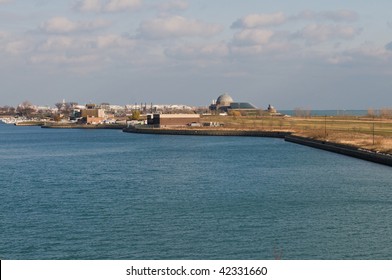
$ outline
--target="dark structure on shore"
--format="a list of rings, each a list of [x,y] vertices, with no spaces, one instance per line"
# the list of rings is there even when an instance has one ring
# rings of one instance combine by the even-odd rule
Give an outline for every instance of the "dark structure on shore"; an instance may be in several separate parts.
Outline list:
[[[193,123],[199,123],[200,121],[200,115],[198,114],[153,114],[147,116],[147,124],[158,128],[163,127],[184,126],[189,125]]]

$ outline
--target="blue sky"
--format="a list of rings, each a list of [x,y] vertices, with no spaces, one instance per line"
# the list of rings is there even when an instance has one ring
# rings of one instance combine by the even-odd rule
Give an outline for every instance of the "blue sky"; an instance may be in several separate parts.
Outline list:
[[[227,92],[237,101],[247,101],[264,108],[271,104],[280,109],[306,108],[311,109],[359,109],[392,107],[392,1],[386,1],[275,1],[251,0],[244,1],[224,0],[61,0],[0,0],[0,104],[14,106],[26,100],[43,105],[51,105],[64,99],[68,101],[120,104],[148,103],[165,104],[207,105],[220,94]]]

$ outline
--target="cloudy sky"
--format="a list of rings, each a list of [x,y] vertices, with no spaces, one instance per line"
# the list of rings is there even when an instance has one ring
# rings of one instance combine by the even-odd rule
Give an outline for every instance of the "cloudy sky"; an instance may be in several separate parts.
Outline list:
[[[63,99],[67,101],[124,104],[138,103],[207,105],[221,93],[227,92],[237,101],[248,101],[263,108],[271,104],[280,109],[292,109],[298,107],[313,109],[359,109],[392,107],[392,1],[342,0],[319,1],[301,0],[293,1],[233,0],[0,0],[0,105],[16,105],[26,100],[43,105],[51,105]]]

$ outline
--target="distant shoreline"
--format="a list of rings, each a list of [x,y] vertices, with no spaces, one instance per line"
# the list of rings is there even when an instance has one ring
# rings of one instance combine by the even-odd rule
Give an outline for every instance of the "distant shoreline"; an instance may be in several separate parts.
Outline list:
[[[42,127],[40,128],[59,129],[124,129],[126,126],[123,124],[99,124],[95,125],[77,124],[45,124],[40,126]]]

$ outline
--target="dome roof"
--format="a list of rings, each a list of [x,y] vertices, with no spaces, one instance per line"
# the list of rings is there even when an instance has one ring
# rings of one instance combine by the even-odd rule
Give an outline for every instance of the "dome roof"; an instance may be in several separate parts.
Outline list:
[[[232,97],[225,93],[225,94],[219,96],[216,102],[217,105],[222,106],[230,106],[230,105],[233,101]]]

